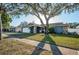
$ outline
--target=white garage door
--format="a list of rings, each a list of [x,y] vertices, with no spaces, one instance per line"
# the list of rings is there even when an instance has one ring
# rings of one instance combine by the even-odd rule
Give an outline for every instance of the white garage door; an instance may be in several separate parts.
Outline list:
[[[30,33],[30,29],[28,28],[23,28],[23,32],[26,33]]]

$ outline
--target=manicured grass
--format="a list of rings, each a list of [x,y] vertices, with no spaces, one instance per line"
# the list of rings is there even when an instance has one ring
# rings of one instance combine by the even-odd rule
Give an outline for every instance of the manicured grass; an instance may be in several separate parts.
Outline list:
[[[12,40],[4,39],[0,41],[0,55],[28,55],[33,54],[31,53],[35,50],[35,46],[33,46],[26,44],[22,42],[16,41],[18,40]],[[42,49],[40,49],[42,52],[39,54],[47,55],[48,53],[48,55],[52,53],[51,52],[46,50],[43,50],[43,52]],[[39,51],[38,49],[37,54]]]
[[[35,34],[37,35],[33,35],[26,38],[34,40],[38,41],[42,41],[44,39],[45,35],[43,34]]]
[[[79,36],[74,36],[62,35],[51,35],[51,37],[56,44],[62,46],[71,48],[76,49],[78,49],[79,51]]]
[[[38,34],[36,35],[35,35],[27,37],[27,38],[38,41],[43,41],[44,42],[49,41],[50,44],[53,44],[66,47],[75,49],[79,50],[79,36],[75,36],[67,35],[62,35],[50,34],[49,37],[48,37],[43,34]]]

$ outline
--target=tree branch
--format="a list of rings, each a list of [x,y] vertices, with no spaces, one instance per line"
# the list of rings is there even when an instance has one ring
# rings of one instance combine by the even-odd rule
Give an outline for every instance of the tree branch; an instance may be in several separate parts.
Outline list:
[[[47,18],[46,14],[45,9],[44,9],[39,5],[41,4],[38,4],[39,8],[42,8],[40,9],[44,12],[42,12],[46,20],[47,20]]]
[[[32,7],[36,5],[32,4],[32,6],[30,3],[29,5],[32,9],[33,10],[33,14],[39,19],[43,26],[45,26],[39,14],[39,13],[36,8]]]
[[[53,17],[58,14],[65,9],[68,5],[68,4],[65,5],[58,10],[57,9],[53,15],[51,15],[52,11],[51,12],[49,15],[48,19],[51,19],[49,18]]]

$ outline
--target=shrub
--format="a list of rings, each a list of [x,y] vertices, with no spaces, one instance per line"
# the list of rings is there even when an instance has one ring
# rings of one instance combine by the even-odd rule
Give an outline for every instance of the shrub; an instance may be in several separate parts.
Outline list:
[[[54,28],[52,27],[49,28],[49,33],[55,33],[54,30]]]

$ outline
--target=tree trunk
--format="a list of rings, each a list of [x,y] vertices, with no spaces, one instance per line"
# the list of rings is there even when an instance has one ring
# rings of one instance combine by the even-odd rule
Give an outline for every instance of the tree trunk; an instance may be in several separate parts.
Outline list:
[[[45,32],[46,35],[50,34],[49,33],[48,27],[49,28],[48,20],[46,20]]]
[[[0,40],[2,40],[2,26],[1,15],[0,16]]]

